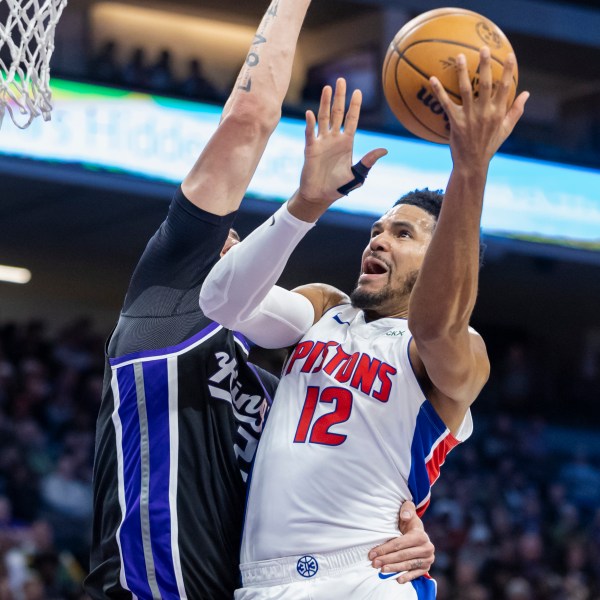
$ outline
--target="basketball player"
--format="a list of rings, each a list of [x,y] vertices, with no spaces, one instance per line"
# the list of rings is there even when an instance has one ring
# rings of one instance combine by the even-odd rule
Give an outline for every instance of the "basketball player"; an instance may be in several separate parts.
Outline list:
[[[94,480],[94,517],[91,571],[85,587],[91,598],[188,599],[229,600],[239,583],[239,552],[246,483],[267,408],[277,379],[247,362],[247,343],[243,337],[212,322],[198,308],[198,293],[211,266],[239,240],[230,228],[248,184],[280,115],[281,105],[288,88],[296,43],[310,0],[273,0],[256,33],[247,61],[226,104],[220,125],[172,201],[168,216],[149,243],[133,275],[118,324],[109,341],[103,399],[98,420]],[[394,564],[406,556],[420,569],[430,567],[434,553],[418,517],[404,522],[411,533],[376,550]]]
[[[453,168],[443,201],[430,191],[408,194],[375,223],[362,258],[361,274],[351,298],[326,285],[309,285],[290,292],[274,286],[292,249],[333,202],[362,183],[369,168],[386,152],[374,149],[352,168],[352,149],[361,103],[360,91],[353,94],[344,124],[345,82],[339,79],[332,104],[332,89],[324,89],[318,117],[307,112],[305,161],[299,189],[289,202],[214,267],[201,292],[201,305],[206,314],[268,348],[298,343],[287,361],[255,461],[245,521],[241,565],[244,587],[234,596],[239,600],[303,600],[435,598],[435,582],[425,577],[400,586],[392,585],[393,571],[375,572],[364,558],[365,549],[394,534],[396,507],[401,500],[412,497],[421,515],[429,503],[430,489],[449,450],[468,437],[473,429],[469,408],[489,376],[489,364],[484,341],[468,324],[477,295],[480,217],[489,162],[522,115],[528,94],[523,92],[507,110],[507,97],[515,60],[508,58],[500,83],[493,90],[489,48],[481,50],[479,97],[473,95],[464,56],[458,56],[457,68],[463,106],[454,104],[435,78],[431,84],[450,121]]]

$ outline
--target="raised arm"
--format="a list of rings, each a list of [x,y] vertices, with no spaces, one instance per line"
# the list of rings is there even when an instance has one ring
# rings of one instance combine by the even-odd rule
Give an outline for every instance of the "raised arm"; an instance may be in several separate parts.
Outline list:
[[[317,120],[311,111],[307,112],[305,160],[299,189],[292,199],[242,242],[230,250],[214,267],[205,282],[200,295],[200,305],[204,313],[212,319],[231,329],[239,331],[261,346],[269,348],[286,346],[296,343],[330,306],[349,301],[345,295],[332,287],[318,284],[308,285],[291,292],[275,286],[294,248],[331,204],[344,194],[338,190],[353,179],[352,162],[352,149],[360,111],[361,99],[360,91],[354,93],[345,119],[346,81],[339,79],[332,103],[332,90],[327,85],[323,91],[318,120],[318,133],[314,132]],[[369,152],[361,161],[369,168],[386,152],[380,149]]]
[[[409,326],[414,338],[411,353],[417,371],[428,378],[440,398],[452,401],[436,405],[447,425],[460,422],[460,416],[475,399],[488,377],[489,367],[485,346],[480,336],[468,328],[478,289],[480,223],[485,185],[490,161],[521,117],[528,94],[523,92],[507,110],[509,86],[515,65],[514,55],[507,59],[501,82],[493,90],[489,48],[483,48],[480,54],[480,85],[478,97],[474,97],[463,54],[458,57],[458,77],[463,105],[459,106],[450,99],[437,79],[431,78],[432,88],[448,116],[451,130],[450,145],[453,161],[453,167],[435,230],[410,299],[409,310]]]
[[[225,215],[237,210],[260,160],[270,136],[280,120],[282,103],[289,87],[295,50],[300,30],[311,0],[272,0],[258,28],[243,67],[237,79],[234,89],[225,105],[220,124],[182,184],[182,189],[186,197],[197,206],[208,212],[218,215]]]

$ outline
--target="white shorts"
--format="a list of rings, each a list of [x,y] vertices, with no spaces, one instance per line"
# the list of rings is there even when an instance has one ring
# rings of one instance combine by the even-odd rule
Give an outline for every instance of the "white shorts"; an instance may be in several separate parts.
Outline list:
[[[398,584],[396,579],[400,574],[380,574],[366,557],[373,545],[356,547],[330,553],[305,555],[244,564],[240,566],[244,588],[235,591],[235,600],[427,600],[434,600],[436,596],[436,585],[434,579],[423,577],[406,584]]]

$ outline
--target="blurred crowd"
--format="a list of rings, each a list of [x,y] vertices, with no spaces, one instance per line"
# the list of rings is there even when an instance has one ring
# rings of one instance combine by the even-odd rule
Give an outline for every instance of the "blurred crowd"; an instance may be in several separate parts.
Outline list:
[[[219,86],[206,75],[204,65],[210,60],[210,56],[190,58],[185,65],[167,47],[157,53],[141,46],[126,51],[114,40],[108,40],[90,57],[85,78],[89,81],[146,92],[223,105],[235,81],[237,70],[231,76],[227,86]],[[596,112],[582,109],[576,104],[572,107],[568,104],[561,113],[561,118],[552,123],[540,122],[526,115],[502,149],[509,153],[581,164],[597,168],[600,163],[600,120]],[[350,87],[357,86],[363,90],[363,124],[369,128],[407,135],[406,130],[393,119],[386,118],[383,95],[380,90],[378,59],[366,52],[355,52],[308,67],[306,74],[305,84],[299,101],[284,104],[284,113],[289,116],[302,117],[306,108],[317,109],[322,87],[325,83],[331,84],[341,73],[347,78]],[[69,70],[56,58],[52,72],[59,76],[69,76]],[[590,96],[584,106],[597,106],[597,94]],[[368,68],[369,60],[376,65]]]
[[[600,461],[588,444],[559,444],[566,432],[530,414],[506,410],[522,396],[531,393],[535,368],[524,347],[510,346],[492,360],[501,365],[488,393],[493,410],[486,410],[485,396],[474,408],[475,432],[472,439],[451,453],[434,488],[432,504],[425,517],[426,527],[437,548],[433,575],[438,581],[438,600],[600,600]],[[84,600],[80,585],[87,569],[91,521],[91,481],[95,419],[99,406],[103,376],[103,341],[87,319],[79,319],[52,336],[42,322],[0,325],[0,600]],[[276,372],[280,356],[255,354],[255,359]],[[581,431],[569,432],[576,439],[583,439]]]
[[[81,584],[88,562],[92,505],[91,476],[92,472],[95,419],[99,406],[102,382],[103,356],[103,340],[94,334],[89,321],[83,319],[72,323],[51,340],[42,323],[32,322],[25,325],[6,324],[0,327],[0,600],[82,600]]]
[[[503,414],[477,421],[474,437],[450,455],[433,490],[431,506],[425,516],[425,527],[436,546],[436,560],[432,572],[438,583],[438,600],[600,600],[600,465],[579,447],[569,456],[553,450],[547,424],[538,419],[517,420]]]
[[[157,56],[153,56],[143,47],[135,47],[125,61],[117,56],[121,54],[115,41],[107,41],[89,63],[87,77],[90,81],[152,93],[182,97],[190,100],[224,104],[239,72],[234,72],[226,89],[222,89],[206,75],[203,60],[198,57],[188,60],[184,67],[185,73],[181,78],[175,74],[182,71],[182,65],[176,63],[169,49],[162,49]],[[306,79],[302,92],[302,107],[286,104],[286,112],[302,114],[307,105],[317,110],[323,86],[334,82],[336,78],[332,73],[323,73],[323,64],[307,70]],[[363,92],[363,112],[371,110],[380,102],[380,94],[374,89],[374,83],[369,80],[367,88]],[[348,68],[346,75],[349,85],[353,84],[352,69]]]
[[[222,103],[227,99],[224,93],[205,76],[202,62],[198,57],[188,60],[186,75],[182,78],[177,78],[174,73],[172,56],[169,50],[163,49],[155,60],[150,60],[145,49],[141,47],[135,48],[126,62],[117,61],[117,46],[115,42],[109,41],[103,46],[99,52],[91,61],[89,67],[90,78],[99,82],[160,94],[183,96],[192,100],[202,100],[211,102]]]

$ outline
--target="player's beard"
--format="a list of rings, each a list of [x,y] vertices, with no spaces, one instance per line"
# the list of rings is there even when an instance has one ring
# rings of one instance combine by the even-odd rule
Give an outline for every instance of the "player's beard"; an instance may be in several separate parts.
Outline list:
[[[380,290],[376,292],[371,292],[357,288],[351,293],[350,298],[352,306],[364,310],[376,310],[391,300],[396,299],[400,300],[410,295],[417,280],[419,271],[415,270],[407,274],[402,286],[397,289],[393,288],[389,279],[385,286]]]

